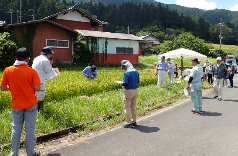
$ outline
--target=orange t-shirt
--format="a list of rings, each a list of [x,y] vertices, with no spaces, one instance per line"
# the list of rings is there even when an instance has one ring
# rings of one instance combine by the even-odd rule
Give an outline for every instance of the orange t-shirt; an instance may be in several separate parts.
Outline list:
[[[15,65],[8,67],[4,70],[3,76],[1,82],[1,84],[5,86],[9,86],[10,91],[12,96],[12,109],[17,110],[23,110],[29,108],[33,106],[38,102],[34,87],[40,85],[41,83],[38,75],[35,69],[30,68],[28,64],[23,64],[19,65]]]

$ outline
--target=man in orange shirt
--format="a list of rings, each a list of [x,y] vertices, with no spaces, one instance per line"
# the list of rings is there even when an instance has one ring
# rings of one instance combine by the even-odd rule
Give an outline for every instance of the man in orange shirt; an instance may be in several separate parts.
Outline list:
[[[12,144],[12,148],[10,156],[18,156],[18,152],[20,147],[20,141],[24,120],[25,122],[25,128],[26,136],[25,143],[27,156],[38,156],[41,154],[34,151],[34,147],[36,143],[37,139],[35,135],[35,125],[37,113],[37,97],[35,91],[39,91],[41,82],[37,73],[34,69],[30,68],[28,64],[30,55],[30,52],[24,47],[17,50],[15,54],[16,60],[13,66],[7,67],[4,71],[3,76],[1,82],[1,91],[10,91],[12,96],[12,108],[11,112],[12,116],[12,138],[11,142]]]

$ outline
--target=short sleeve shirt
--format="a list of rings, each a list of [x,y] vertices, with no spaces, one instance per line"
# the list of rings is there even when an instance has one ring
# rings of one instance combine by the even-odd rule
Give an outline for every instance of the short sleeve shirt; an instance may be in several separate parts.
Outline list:
[[[123,83],[127,83],[128,85],[124,88],[127,89],[133,89],[138,88],[139,78],[139,74],[137,70],[133,71],[126,71],[124,74],[124,76]]]
[[[33,106],[38,102],[34,87],[40,85],[41,83],[38,75],[35,69],[30,68],[28,64],[23,64],[19,65],[16,65],[8,67],[4,70],[3,76],[1,82],[1,84],[5,86],[9,86],[10,91],[12,96],[12,108],[16,110],[23,110],[29,108]]]

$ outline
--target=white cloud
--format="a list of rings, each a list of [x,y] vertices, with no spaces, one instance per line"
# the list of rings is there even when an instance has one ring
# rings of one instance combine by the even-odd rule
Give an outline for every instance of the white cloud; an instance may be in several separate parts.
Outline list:
[[[179,5],[192,8],[197,8],[207,10],[212,10],[217,8],[216,5],[216,3],[214,2],[208,2],[205,0],[176,0],[176,4]]]
[[[233,5],[235,6],[230,7],[229,10],[232,11],[238,11],[238,5],[236,4]]]

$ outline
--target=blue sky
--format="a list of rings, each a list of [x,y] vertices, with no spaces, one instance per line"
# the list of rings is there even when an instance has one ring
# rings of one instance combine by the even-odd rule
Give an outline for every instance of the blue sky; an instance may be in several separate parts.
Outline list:
[[[218,9],[222,9],[234,11],[238,11],[238,0],[154,0],[165,4],[175,4],[187,7],[195,8],[194,7],[201,9],[208,10],[212,10],[217,8]]]

